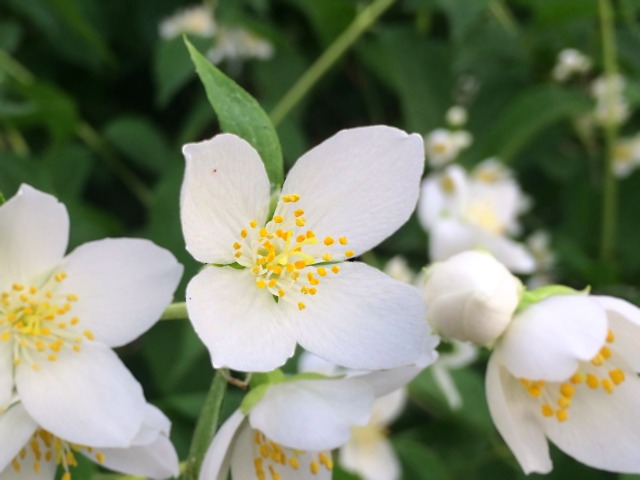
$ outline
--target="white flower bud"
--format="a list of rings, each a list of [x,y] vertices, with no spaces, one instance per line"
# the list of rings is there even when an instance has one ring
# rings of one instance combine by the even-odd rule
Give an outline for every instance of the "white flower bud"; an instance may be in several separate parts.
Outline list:
[[[489,345],[499,338],[510,322],[521,298],[522,285],[518,278],[512,275],[505,266],[488,253],[481,251],[467,251],[453,256],[446,261],[434,264],[428,271],[424,291],[425,300],[428,307],[428,320],[434,330],[443,336],[463,341],[469,341],[478,345]]]

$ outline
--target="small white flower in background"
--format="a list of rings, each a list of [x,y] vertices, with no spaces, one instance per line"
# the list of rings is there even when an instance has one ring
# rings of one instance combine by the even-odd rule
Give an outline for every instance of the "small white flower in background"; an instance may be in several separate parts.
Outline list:
[[[445,115],[445,119],[448,125],[455,128],[459,128],[465,125],[468,119],[468,115],[467,110],[463,107],[458,105],[454,105],[448,109]]]
[[[21,403],[14,403],[0,414],[0,440],[3,446],[0,456],[0,480],[53,480],[59,467],[63,473],[60,478],[64,480],[72,480],[78,455],[82,455],[111,470],[132,475],[139,475],[155,479],[165,479],[179,475],[179,460],[176,452],[168,437],[170,426],[169,420],[157,409],[149,404],[145,405],[143,422],[128,448],[104,448],[101,444],[82,445],[68,441],[48,431],[41,429],[29,415]]]
[[[441,128],[439,128],[426,135],[424,139],[425,143],[425,153],[430,165],[435,168],[443,166],[453,161],[457,158],[461,151],[469,147],[472,142],[472,137],[469,132],[462,130],[455,131]]]
[[[553,272],[556,262],[556,257],[550,246],[551,242],[549,232],[540,230],[533,233],[527,238],[526,243],[529,250],[533,255],[536,261],[537,268],[535,273],[527,280],[527,288],[532,289],[537,288],[554,283],[554,277]]]
[[[86,445],[98,444],[104,447],[127,447],[140,429],[144,419],[146,404],[141,387],[111,348],[125,345],[139,336],[154,324],[171,300],[183,270],[171,253],[146,240],[136,239],[108,239],[86,243],[64,257],[70,231],[67,209],[52,196],[23,184],[16,195],[0,206],[0,384],[0,405],[6,405],[16,390],[22,404],[37,424],[69,442]]]
[[[640,457],[636,454],[640,441],[640,357],[637,346],[640,341],[640,308],[617,298],[582,294],[563,286],[553,285],[525,293],[516,310],[512,291],[520,282],[515,276],[509,281],[496,266],[484,268],[486,279],[498,287],[493,293],[480,280],[475,283],[476,292],[468,289],[474,282],[464,281],[466,277],[479,279],[480,253],[470,252],[479,258],[464,261],[452,259],[441,264],[440,269],[449,264],[447,276],[435,266],[425,288],[433,290],[433,300],[427,299],[431,319],[438,329],[460,340],[471,340],[481,345],[494,344],[487,368],[486,393],[490,412],[496,427],[526,473],[547,473],[552,470],[548,439],[570,456],[591,467],[622,473],[640,473]],[[484,297],[486,302],[476,302]]]
[[[424,288],[424,295],[428,310],[428,320],[435,332],[445,337],[474,343],[481,346],[490,345],[505,331],[520,301],[523,289],[521,282],[490,254],[482,251],[467,251],[455,255],[445,261],[433,264],[427,271]]]
[[[248,30],[238,27],[221,26],[216,33],[215,38],[214,46],[208,50],[207,55],[213,64],[218,64],[225,60],[236,61],[247,59],[252,59],[267,60],[273,57],[274,51],[273,45],[267,40]]]
[[[442,173],[429,175],[423,182],[420,202],[418,206],[418,217],[423,227],[429,235],[429,253],[431,261],[442,261],[457,253],[476,248],[486,249],[494,255],[511,270],[518,273],[531,273],[536,269],[535,259],[525,247],[509,237],[519,234],[521,229],[518,219],[519,215],[530,207],[530,200],[525,196],[508,168],[495,159],[490,159],[481,163],[469,174],[459,165],[450,165]]]
[[[327,479],[332,478],[333,462],[330,451],[348,442],[351,427],[355,425],[365,426],[369,419],[375,391],[367,382],[358,379],[345,378],[341,379],[299,379],[271,385],[246,415],[239,409],[221,426],[208,450],[202,465],[200,480],[226,480],[230,469],[233,480],[244,480],[252,478],[278,478],[282,480]]]
[[[591,86],[591,92],[596,101],[596,107],[594,113],[594,118],[599,125],[604,126],[611,124],[619,125],[625,122],[630,114],[630,108],[628,103],[624,97],[624,90],[626,86],[626,79],[622,76],[618,74],[611,76],[603,75],[594,80]]]
[[[294,353],[296,343],[325,359],[350,368],[369,369],[392,368],[417,362],[429,337],[424,304],[417,289],[393,280],[370,266],[349,260],[368,250],[395,231],[409,218],[417,199],[423,164],[423,147],[421,138],[390,127],[376,126],[341,131],[300,158],[288,174],[272,216],[269,212],[271,187],[263,164],[255,150],[245,141],[231,134],[219,135],[210,140],[185,146],[186,170],[181,196],[181,218],[187,249],[198,261],[209,264],[191,280],[187,289],[187,307],[196,332],[208,348],[214,366],[246,371],[269,371],[281,365]]]
[[[613,171],[616,177],[621,178],[627,178],[634,170],[640,166],[640,133],[634,137],[620,138],[617,142],[614,149],[613,164]]]
[[[178,12],[160,22],[159,31],[161,37],[168,40],[184,34],[193,34],[205,37],[212,37],[216,31],[216,27],[212,11],[204,5],[200,5],[187,8]]]
[[[569,48],[563,50],[558,53],[557,62],[552,71],[552,75],[555,80],[559,82],[565,82],[575,75],[579,75],[587,73],[591,70],[592,64],[591,59],[576,49]]]

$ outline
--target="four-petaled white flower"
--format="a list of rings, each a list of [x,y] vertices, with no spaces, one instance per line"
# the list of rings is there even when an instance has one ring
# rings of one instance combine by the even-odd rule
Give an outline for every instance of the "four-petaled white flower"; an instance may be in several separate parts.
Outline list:
[[[100,444],[82,445],[68,441],[40,427],[29,415],[21,403],[14,403],[0,414],[0,442],[2,446],[0,453],[0,480],[53,480],[58,469],[63,470],[61,480],[72,480],[73,470],[78,464],[77,456],[80,454],[111,470],[134,475],[140,475],[155,479],[162,479],[177,476],[179,472],[179,463],[177,453],[168,438],[170,422],[158,409],[147,403],[144,407],[144,419],[129,447],[115,448],[104,447]]]
[[[548,448],[547,438],[563,451],[586,465],[604,470],[627,473],[640,473],[640,460],[637,449],[640,444],[640,380],[637,374],[640,369],[640,309],[622,300],[612,297],[577,295],[560,295],[547,298],[526,308],[516,316],[496,344],[487,368],[486,389],[490,412],[498,429],[525,472],[547,473],[552,469]]]
[[[217,30],[213,13],[209,7],[203,5],[186,8],[175,13],[161,22],[159,26],[159,33],[161,37],[168,40],[183,34],[193,34],[205,37],[212,37]]]
[[[478,165],[469,176],[461,166],[451,165],[443,173],[431,175],[424,180],[418,211],[419,220],[429,235],[429,254],[432,262],[444,260],[459,252],[476,248],[484,248],[494,255],[512,271],[518,273],[531,273],[536,269],[535,260],[525,247],[510,237],[520,232],[518,216],[528,208],[529,203],[509,170],[495,160],[488,160]]]
[[[171,300],[183,269],[170,253],[146,240],[130,239],[107,239],[84,244],[65,257],[68,239],[69,219],[65,207],[51,196],[23,184],[16,195],[0,206],[0,350],[0,405],[5,405],[16,391],[25,409],[41,428],[73,443],[109,447],[127,447],[139,431],[144,420],[146,404],[141,387],[111,348],[126,344],[151,327]]]
[[[470,133],[464,130],[451,130],[440,128],[430,132],[424,137],[425,147],[425,154],[431,167],[441,167],[455,160],[461,152],[470,146],[472,142],[472,137]]]
[[[185,146],[186,170],[181,196],[181,217],[187,250],[199,261],[210,264],[192,279],[187,288],[187,306],[194,328],[210,351],[213,366],[246,371],[269,371],[281,365],[293,354],[296,343],[333,363],[359,369],[391,368],[416,362],[428,340],[425,305],[416,289],[401,283],[360,262],[347,261],[372,248],[396,230],[409,218],[417,199],[423,163],[422,138],[389,127],[377,126],[344,130],[302,156],[289,173],[272,215],[270,209],[270,184],[261,158],[247,142],[231,134],[219,135],[210,140]]]
[[[552,71],[552,75],[555,80],[559,82],[564,82],[568,80],[573,76],[588,73],[592,67],[592,63],[591,59],[581,52],[572,48],[568,48],[560,51],[557,57],[557,62]]]

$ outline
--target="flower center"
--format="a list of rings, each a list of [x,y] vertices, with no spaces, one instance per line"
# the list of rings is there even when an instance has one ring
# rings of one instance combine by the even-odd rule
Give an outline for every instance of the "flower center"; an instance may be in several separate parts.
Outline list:
[[[555,382],[535,381],[520,378],[520,382],[529,395],[541,401],[541,414],[548,418],[555,417],[558,422],[564,422],[570,417],[568,412],[572,399],[576,393],[576,389],[588,390],[596,390],[601,389],[610,394],[614,392],[615,387],[621,384],[625,379],[625,374],[623,370],[615,365],[611,358],[612,354],[610,346],[615,340],[614,332],[608,330],[606,342],[595,356],[588,362],[581,362],[575,373],[566,381],[562,383]]]
[[[306,221],[304,209],[294,206],[301,198],[296,193],[282,196],[271,220],[261,228],[256,220],[250,221],[247,228],[241,230],[239,239],[233,245],[234,255],[240,265],[250,269],[256,280],[256,286],[261,289],[267,289],[278,301],[282,300],[295,303],[300,311],[307,307],[303,297],[316,294],[322,277],[328,276],[329,271],[336,275],[341,268],[332,262],[342,261],[355,256],[355,251],[348,249],[342,250],[349,242],[344,236],[335,239],[329,235],[320,240],[313,231],[305,228]]]
[[[497,235],[501,235],[504,233],[505,229],[496,214],[494,206],[490,202],[486,201],[477,201],[470,204],[466,212],[466,219],[472,224],[486,231]]]
[[[42,429],[36,430],[27,444],[11,462],[13,470],[17,473],[21,472],[24,464],[28,461],[33,461],[32,467],[35,473],[41,473],[41,462],[49,463],[54,462],[65,470],[60,480],[71,480],[72,478],[69,467],[77,467],[77,461],[74,454],[81,451],[93,458],[99,463],[103,463],[105,458],[103,453],[95,450],[91,447],[87,447],[67,442]]]
[[[318,475],[323,468],[329,471],[333,471],[333,461],[329,451],[314,452],[310,452],[283,447],[279,444],[268,439],[264,434],[257,430],[253,430],[253,435],[254,465],[255,475],[258,480],[281,480],[283,477],[280,472],[289,469],[298,471],[302,468],[307,469],[313,475]],[[288,477],[285,473],[284,478]]]
[[[0,293],[0,341],[11,342],[13,347],[13,364],[18,365],[25,361],[31,364],[32,368],[37,371],[40,369],[39,361],[44,359],[53,362],[65,348],[78,353],[83,339],[93,340],[95,335],[89,330],[80,331],[80,319],[72,313],[72,304],[78,300],[78,296],[72,293],[61,293],[58,289],[67,277],[66,272],[59,272],[54,275],[41,288],[16,283],[7,291]]]

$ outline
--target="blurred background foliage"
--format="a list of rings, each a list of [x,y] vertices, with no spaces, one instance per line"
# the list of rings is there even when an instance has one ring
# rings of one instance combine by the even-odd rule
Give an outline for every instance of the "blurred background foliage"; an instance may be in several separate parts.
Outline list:
[[[443,125],[446,110],[455,103],[466,106],[474,142],[459,160],[468,167],[494,155],[509,163],[534,204],[523,220],[527,232],[542,228],[550,232],[558,262],[554,273],[559,282],[615,294],[640,304],[640,227],[640,173],[619,182],[618,227],[613,258],[603,262],[598,256],[603,168],[603,139],[598,131],[587,137],[578,134],[575,119],[595,106],[584,83],[557,84],[550,76],[558,51],[568,47],[578,48],[594,60],[594,71],[603,71],[597,1],[588,0],[397,0],[348,50],[277,126],[287,167],[304,151],[343,128],[382,123],[424,134]],[[107,236],[146,237],[171,250],[186,267],[176,300],[184,299],[184,286],[200,266],[185,252],[179,224],[178,201],[183,169],[182,144],[212,136],[220,130],[181,38],[160,39],[159,22],[189,4],[179,0],[3,0],[0,4],[0,190],[8,199],[23,181],[55,195],[68,206],[72,221],[71,246]],[[477,367],[452,372],[465,400],[461,411],[451,412],[428,370],[410,386],[411,405],[392,429],[392,440],[402,459],[406,480],[428,480],[525,477],[492,425],[484,398],[482,361]],[[305,71],[351,23],[368,2],[351,0],[219,0],[214,6],[217,21],[250,29],[273,43],[274,55],[269,60],[225,61],[219,67],[250,92],[269,113]],[[172,437],[183,459],[212,375],[208,357],[188,322],[167,321],[119,352],[143,384],[148,398],[163,409],[173,420]],[[620,70],[628,80],[627,95],[632,111],[640,104],[640,4],[633,0],[615,2],[615,32]],[[398,252],[408,258],[416,271],[427,263],[427,237],[414,218],[366,260],[380,264]],[[554,450],[555,469],[549,478],[605,479],[616,475],[592,471]],[[636,134],[640,117],[634,112],[621,133]],[[226,413],[236,407],[242,393],[232,390],[224,405]],[[190,40],[203,51],[212,40],[193,36]],[[335,479],[354,479],[348,473],[337,471]],[[86,479],[95,467],[86,465]]]

